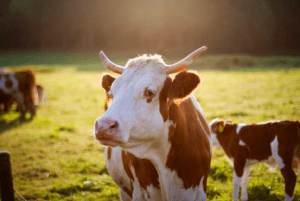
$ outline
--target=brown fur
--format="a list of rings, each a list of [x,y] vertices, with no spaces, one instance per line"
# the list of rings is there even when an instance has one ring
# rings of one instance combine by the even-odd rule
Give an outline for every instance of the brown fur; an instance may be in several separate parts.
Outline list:
[[[203,117],[194,105],[189,96],[196,88],[200,83],[200,77],[196,74],[192,72],[184,72],[179,73],[171,82],[170,78],[166,80],[163,88],[160,94],[160,111],[165,122],[168,119],[174,122],[175,126],[170,126],[169,131],[169,140],[171,144],[171,148],[167,160],[166,167],[177,172],[178,176],[183,180],[184,188],[186,189],[197,186],[202,177],[204,177],[203,184],[204,190],[206,193],[206,181],[209,173],[211,156],[210,151],[210,144],[205,133],[210,134],[207,124]],[[204,131],[202,128],[202,124],[205,129]]]

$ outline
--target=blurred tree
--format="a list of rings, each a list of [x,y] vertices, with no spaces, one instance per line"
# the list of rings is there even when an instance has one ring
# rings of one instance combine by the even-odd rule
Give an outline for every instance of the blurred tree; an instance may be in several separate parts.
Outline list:
[[[161,53],[167,48],[192,49],[202,45],[208,45],[211,53],[246,53],[263,54],[280,52],[285,53],[281,50],[293,49],[300,49],[300,27],[299,2],[294,0],[230,0],[226,1],[212,0],[195,1],[191,0],[180,0],[176,1],[166,0],[128,0],[124,1],[118,0],[111,1],[107,0],[71,0],[67,1],[53,0],[3,0],[3,5],[0,9],[0,41],[1,49],[19,49],[32,48],[42,50],[68,50],[91,51],[107,48],[116,48],[120,49],[141,48],[154,49]]]

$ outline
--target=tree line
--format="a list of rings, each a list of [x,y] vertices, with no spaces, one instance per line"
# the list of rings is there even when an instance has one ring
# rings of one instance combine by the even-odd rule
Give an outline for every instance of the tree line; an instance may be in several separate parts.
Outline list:
[[[172,48],[194,48],[203,45],[209,46],[211,51],[217,53],[248,53],[261,54],[276,53],[281,54],[286,52],[292,54],[300,49],[300,17],[299,13],[300,3],[295,0],[230,0],[226,1],[212,0],[204,0],[200,1],[184,0],[173,1],[169,0],[150,0],[142,1],[136,0],[116,1],[106,0],[72,0],[68,1],[52,0],[3,0],[0,9],[0,50],[38,50],[43,51],[47,50],[64,51],[93,51],[103,47],[108,48],[128,49],[133,48],[153,48],[157,49]]]

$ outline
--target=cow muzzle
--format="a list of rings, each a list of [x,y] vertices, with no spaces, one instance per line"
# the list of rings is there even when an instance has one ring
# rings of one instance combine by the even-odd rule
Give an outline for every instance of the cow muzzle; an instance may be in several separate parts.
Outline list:
[[[95,123],[95,137],[101,144],[109,146],[117,146],[121,144],[123,142],[118,139],[118,134],[120,130],[118,121],[107,119],[99,120],[97,119]]]

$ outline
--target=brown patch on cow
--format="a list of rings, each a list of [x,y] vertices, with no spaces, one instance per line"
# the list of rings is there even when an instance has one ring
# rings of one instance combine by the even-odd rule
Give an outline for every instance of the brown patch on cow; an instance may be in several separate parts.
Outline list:
[[[170,169],[176,171],[178,175],[182,180],[185,189],[192,187],[198,186],[203,176],[204,177],[203,186],[205,193],[206,191],[206,180],[209,173],[210,167],[211,156],[210,149],[210,144],[206,134],[202,127],[201,123],[198,119],[202,116],[194,105],[191,99],[185,99],[180,105],[172,104],[169,111],[170,111],[169,118],[177,127],[170,126],[169,131],[169,139],[171,146],[168,156],[166,166]],[[208,125],[203,126],[208,128]]]
[[[295,159],[294,158],[292,163],[298,170],[299,165],[298,161]]]
[[[105,74],[102,76],[101,85],[105,90],[107,92],[109,92],[111,88],[112,83],[113,83],[116,78],[108,74]]]
[[[6,88],[12,88],[13,84],[14,83],[10,80],[6,80],[5,85]]]
[[[136,176],[138,179],[141,188],[145,189],[152,184],[154,187],[159,188],[159,183],[158,179],[159,177],[157,172],[154,166],[150,161],[146,159],[142,159],[138,158],[131,154],[123,150],[122,151],[122,156],[123,164],[125,171],[131,180],[134,181],[134,178],[132,173],[130,169],[132,165],[133,169],[134,168]]]
[[[108,146],[107,151],[107,159],[109,160],[111,157],[111,148],[112,147]]]
[[[133,191],[134,190],[131,190],[124,186],[121,187],[124,192],[126,192],[132,199]],[[133,185],[131,181],[131,189],[133,189]]]

